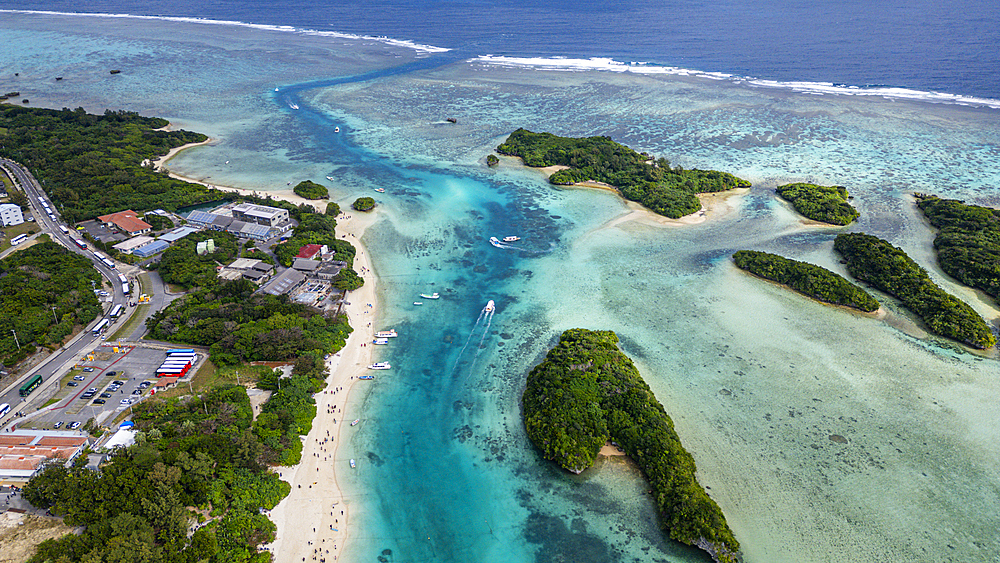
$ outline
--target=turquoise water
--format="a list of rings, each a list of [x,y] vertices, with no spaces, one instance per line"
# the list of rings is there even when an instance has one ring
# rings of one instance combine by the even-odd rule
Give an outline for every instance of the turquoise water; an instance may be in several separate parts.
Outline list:
[[[772,192],[779,182],[809,180],[847,185],[863,217],[851,228],[885,237],[910,252],[943,286],[967,299],[992,321],[997,308],[941,274],[929,249],[933,236],[907,196],[915,190],[1000,206],[1000,114],[999,110],[872,98],[809,95],[694,77],[505,68],[443,55],[439,58],[383,43],[174,22],[118,21],[111,26],[86,18],[5,14],[0,26],[19,48],[0,55],[4,69],[22,69],[15,86],[37,106],[135,109],[211,135],[217,144],[185,152],[170,168],[212,182],[268,191],[307,178],[322,180],[343,205],[381,185],[379,222],[364,235],[380,277],[381,325],[398,329],[400,337],[379,353],[395,367],[352,405],[367,421],[341,452],[360,461],[345,483],[356,515],[344,561],[371,561],[388,548],[394,561],[706,561],[700,552],[663,540],[642,482],[630,466],[613,459],[580,476],[567,476],[539,458],[523,435],[518,404],[525,376],[563,330],[577,326],[614,330],[669,413],[699,468],[699,478],[723,508],[749,561],[991,561],[1000,550],[996,507],[1000,498],[996,354],[974,355],[926,336],[909,316],[890,301],[884,318],[872,318],[819,304],[736,271],[727,257],[739,247],[777,252],[842,271],[831,242],[840,229],[806,227]],[[753,190],[724,199],[727,210],[698,225],[678,227],[641,219],[618,222],[630,209],[608,191],[553,188],[536,172],[505,158],[496,170],[481,161],[510,131],[520,126],[570,135],[604,134],[678,164],[727,170],[755,181]],[[520,234],[519,250],[495,250],[488,237]],[[411,302],[434,290],[442,299],[415,308]],[[496,300],[496,315],[479,318],[488,299]]]

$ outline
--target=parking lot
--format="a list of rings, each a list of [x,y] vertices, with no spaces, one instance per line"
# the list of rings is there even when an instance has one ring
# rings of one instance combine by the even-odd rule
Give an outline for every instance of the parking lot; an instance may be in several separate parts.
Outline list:
[[[123,410],[149,396],[157,380],[154,373],[167,357],[166,351],[142,347],[116,349],[106,346],[85,357],[68,373],[60,374],[60,390],[54,395],[55,404],[49,407],[49,413],[32,418],[25,426],[41,429],[76,429],[93,417],[99,425],[108,423]],[[199,355],[198,362],[204,359]]]

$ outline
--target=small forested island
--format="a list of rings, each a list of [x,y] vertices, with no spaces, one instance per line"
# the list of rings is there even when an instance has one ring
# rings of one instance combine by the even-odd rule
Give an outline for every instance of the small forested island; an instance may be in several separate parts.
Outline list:
[[[672,218],[678,218],[699,211],[702,205],[695,194],[722,191],[740,187],[750,187],[750,182],[724,172],[673,167],[665,158],[654,159],[646,154],[641,154],[604,136],[581,138],[560,137],[550,133],[535,133],[522,128],[515,131],[495,150],[500,154],[520,157],[527,166],[542,167],[559,165],[570,167],[550,175],[549,181],[554,184],[565,185],[591,181],[604,183],[614,187],[625,198],[639,203],[656,213]]]
[[[529,438],[547,459],[555,461],[567,470],[578,473],[592,465],[601,447],[610,440],[616,441],[638,465],[652,486],[655,503],[661,518],[661,526],[670,538],[704,549],[720,562],[739,561],[739,546],[720,508],[697,482],[695,461],[683,447],[670,419],[629,358],[618,349],[618,336],[613,332],[571,328],[562,334],[558,343],[529,374],[523,397],[523,416]]]
[[[369,211],[374,209],[376,203],[374,199],[370,197],[360,197],[353,202],[352,206],[354,210],[361,211]]]
[[[810,219],[817,221],[835,225],[847,225],[859,217],[859,213],[848,201],[849,195],[847,189],[842,186],[823,186],[807,183],[792,183],[776,187],[776,192],[783,199],[792,203],[797,212]]]
[[[760,277],[783,284],[807,296],[823,302],[851,307],[867,312],[876,311],[881,304],[865,291],[834,272],[816,265],[790,259],[777,255],[759,251],[741,250],[733,254],[733,259],[736,266]]]
[[[486,156],[486,163],[489,167],[493,167],[499,164],[499,160],[497,156],[492,154]]]
[[[940,230],[933,241],[941,269],[964,284],[984,291],[1000,304],[1000,211],[990,208],[965,204],[957,200],[941,199],[933,195],[915,194],[917,204],[933,226]]]
[[[327,188],[310,180],[304,180],[293,187],[293,192],[301,197],[312,200],[323,199],[329,199],[329,194]]]
[[[846,260],[848,270],[853,277],[901,300],[904,306],[922,318],[927,327],[933,332],[980,349],[991,348],[996,342],[995,336],[981,316],[967,304],[944,291],[931,280],[925,270],[918,265],[900,249],[877,237],[861,233],[846,233],[836,236],[834,247]]]

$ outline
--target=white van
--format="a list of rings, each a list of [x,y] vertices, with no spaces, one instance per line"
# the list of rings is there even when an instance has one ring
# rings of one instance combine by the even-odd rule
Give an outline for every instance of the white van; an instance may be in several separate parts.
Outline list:
[[[2,403],[4,404],[0,404],[0,417],[4,416],[6,414],[10,411],[10,405],[6,403]]]

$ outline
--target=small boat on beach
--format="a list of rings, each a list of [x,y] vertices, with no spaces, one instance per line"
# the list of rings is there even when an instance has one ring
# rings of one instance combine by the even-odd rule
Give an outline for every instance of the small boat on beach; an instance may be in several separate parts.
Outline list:
[[[502,238],[503,242],[515,242],[520,240],[520,237],[516,236],[509,236]]]
[[[360,423],[360,419],[355,419],[351,424],[351,426],[355,426]]]
[[[387,370],[391,368],[391,365],[387,362],[377,362],[368,366],[367,365],[368,369],[377,370]]]
[[[484,310],[486,313],[490,313],[495,311],[495,304],[494,300],[489,300]]]
[[[361,380],[373,380],[375,376],[371,375],[363,375],[358,377]]]
[[[354,458],[350,459],[350,467],[353,468],[351,469],[356,468],[356,463]]]
[[[492,245],[496,247],[501,248],[503,247],[500,241],[495,237],[490,237],[489,241]]]
[[[388,338],[378,338],[374,340],[373,339],[373,344],[378,345],[385,345],[389,343],[389,342]]]
[[[399,336],[393,328],[389,330],[376,332],[375,336],[379,338],[393,338]]]
[[[436,293],[428,294],[420,294],[420,297],[427,299],[439,299],[439,294],[435,292]]]

